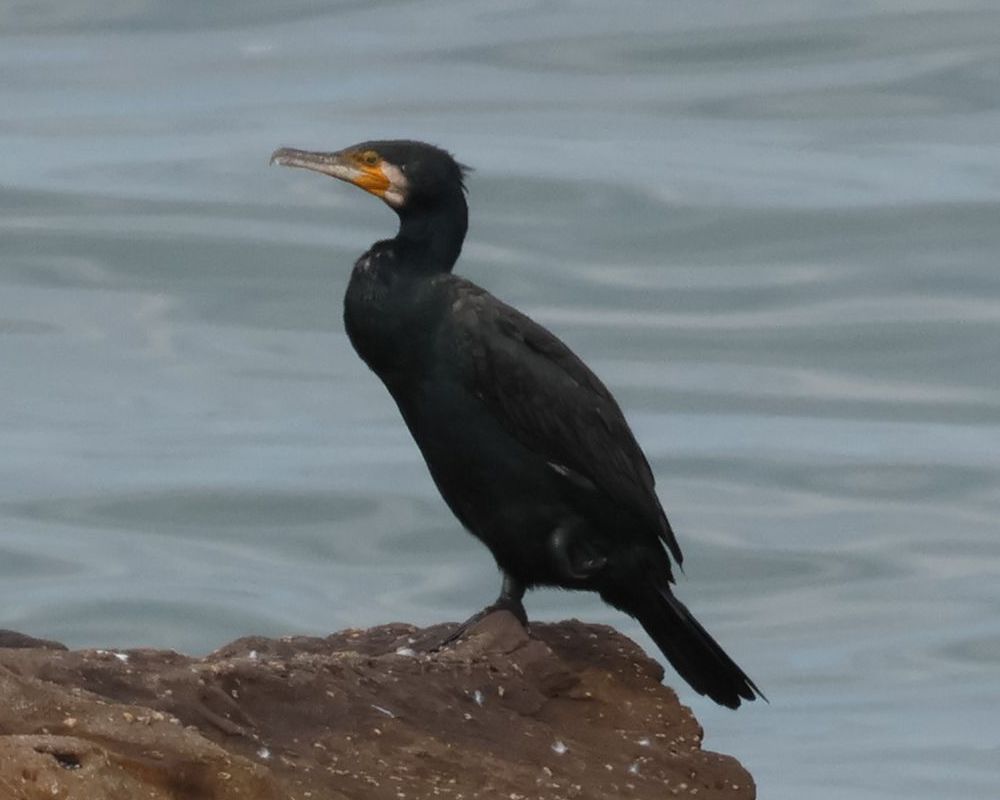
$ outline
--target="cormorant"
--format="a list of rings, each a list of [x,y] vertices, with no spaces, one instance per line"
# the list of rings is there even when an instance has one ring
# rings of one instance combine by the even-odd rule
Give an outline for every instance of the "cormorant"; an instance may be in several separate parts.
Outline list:
[[[336,152],[309,152],[281,147],[270,162],[316,171],[353,184],[379,197],[400,216],[397,236],[375,243],[354,265],[345,298],[344,325],[355,350],[391,392],[445,502],[464,526],[490,549],[504,577],[498,600],[463,626],[498,608],[509,609],[526,625],[522,599],[527,587],[547,586],[596,591],[604,601],[636,618],[680,675],[698,692],[731,709],[763,694],[672,593],[671,554],[679,566],[683,556],[656,494],[653,474],[614,397],[592,371],[554,334],[478,286],[452,273],[467,231],[466,168],[445,151],[420,141],[368,141]]]

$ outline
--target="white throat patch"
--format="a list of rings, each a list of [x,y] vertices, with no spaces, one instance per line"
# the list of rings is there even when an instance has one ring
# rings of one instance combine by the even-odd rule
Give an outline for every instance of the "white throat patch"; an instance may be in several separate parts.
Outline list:
[[[381,170],[383,174],[388,180],[390,185],[385,191],[382,196],[386,203],[395,208],[401,207],[405,200],[408,187],[408,181],[404,172],[398,167],[384,161],[381,165]]]

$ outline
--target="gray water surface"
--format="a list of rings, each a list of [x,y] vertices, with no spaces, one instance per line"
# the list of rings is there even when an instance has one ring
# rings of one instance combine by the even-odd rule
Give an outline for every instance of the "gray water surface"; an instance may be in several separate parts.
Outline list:
[[[0,625],[80,646],[161,646],[202,653],[242,634],[319,633],[399,619],[422,624],[462,618],[493,597],[499,582],[488,554],[458,527],[437,495],[387,393],[352,353],[340,323],[340,300],[354,257],[393,231],[394,215],[369,196],[316,175],[266,168],[276,145],[332,150],[365,138],[417,137],[445,145],[470,165],[471,234],[458,270],[560,333],[615,390],[649,456],[687,559],[679,593],[772,699],[734,713],[716,708],[667,675],[706,726],[708,747],[732,753],[751,769],[766,799],[995,798],[1000,777],[1000,269],[1000,9],[995,2],[735,3],[254,2],[182,3],[97,0],[89,5],[34,1],[0,8]],[[541,591],[528,598],[531,616],[610,622],[649,645],[633,622],[586,596]]]

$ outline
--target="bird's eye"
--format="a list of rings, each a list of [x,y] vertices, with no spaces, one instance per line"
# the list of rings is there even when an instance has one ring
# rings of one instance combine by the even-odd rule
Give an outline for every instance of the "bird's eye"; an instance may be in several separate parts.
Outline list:
[[[365,164],[373,166],[378,163],[379,157],[376,151],[372,150],[367,150],[362,153],[360,157]]]

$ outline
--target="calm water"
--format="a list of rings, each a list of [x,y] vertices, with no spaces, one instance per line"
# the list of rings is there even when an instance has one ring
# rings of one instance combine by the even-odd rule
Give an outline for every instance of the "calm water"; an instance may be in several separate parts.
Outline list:
[[[690,566],[679,591],[773,700],[730,714],[680,688],[708,729],[708,746],[735,754],[754,772],[764,799],[995,798],[1000,777],[1000,270],[1000,9],[995,2],[762,3],[380,2],[186,3],[104,0],[84,5],[39,0],[0,8],[0,625],[78,645],[165,646],[204,652],[242,634],[318,633],[399,619],[422,623],[461,618],[493,597],[498,580],[486,552],[460,530],[438,498],[386,392],[354,356],[343,334],[339,304],[354,257],[393,228],[393,214],[365,194],[318,176],[265,166],[276,145],[334,149],[368,137],[405,136],[441,142],[473,166],[471,235],[459,270],[554,328],[614,387],[651,459]],[[591,598],[551,592],[529,598],[535,618],[581,617],[638,630]]]

